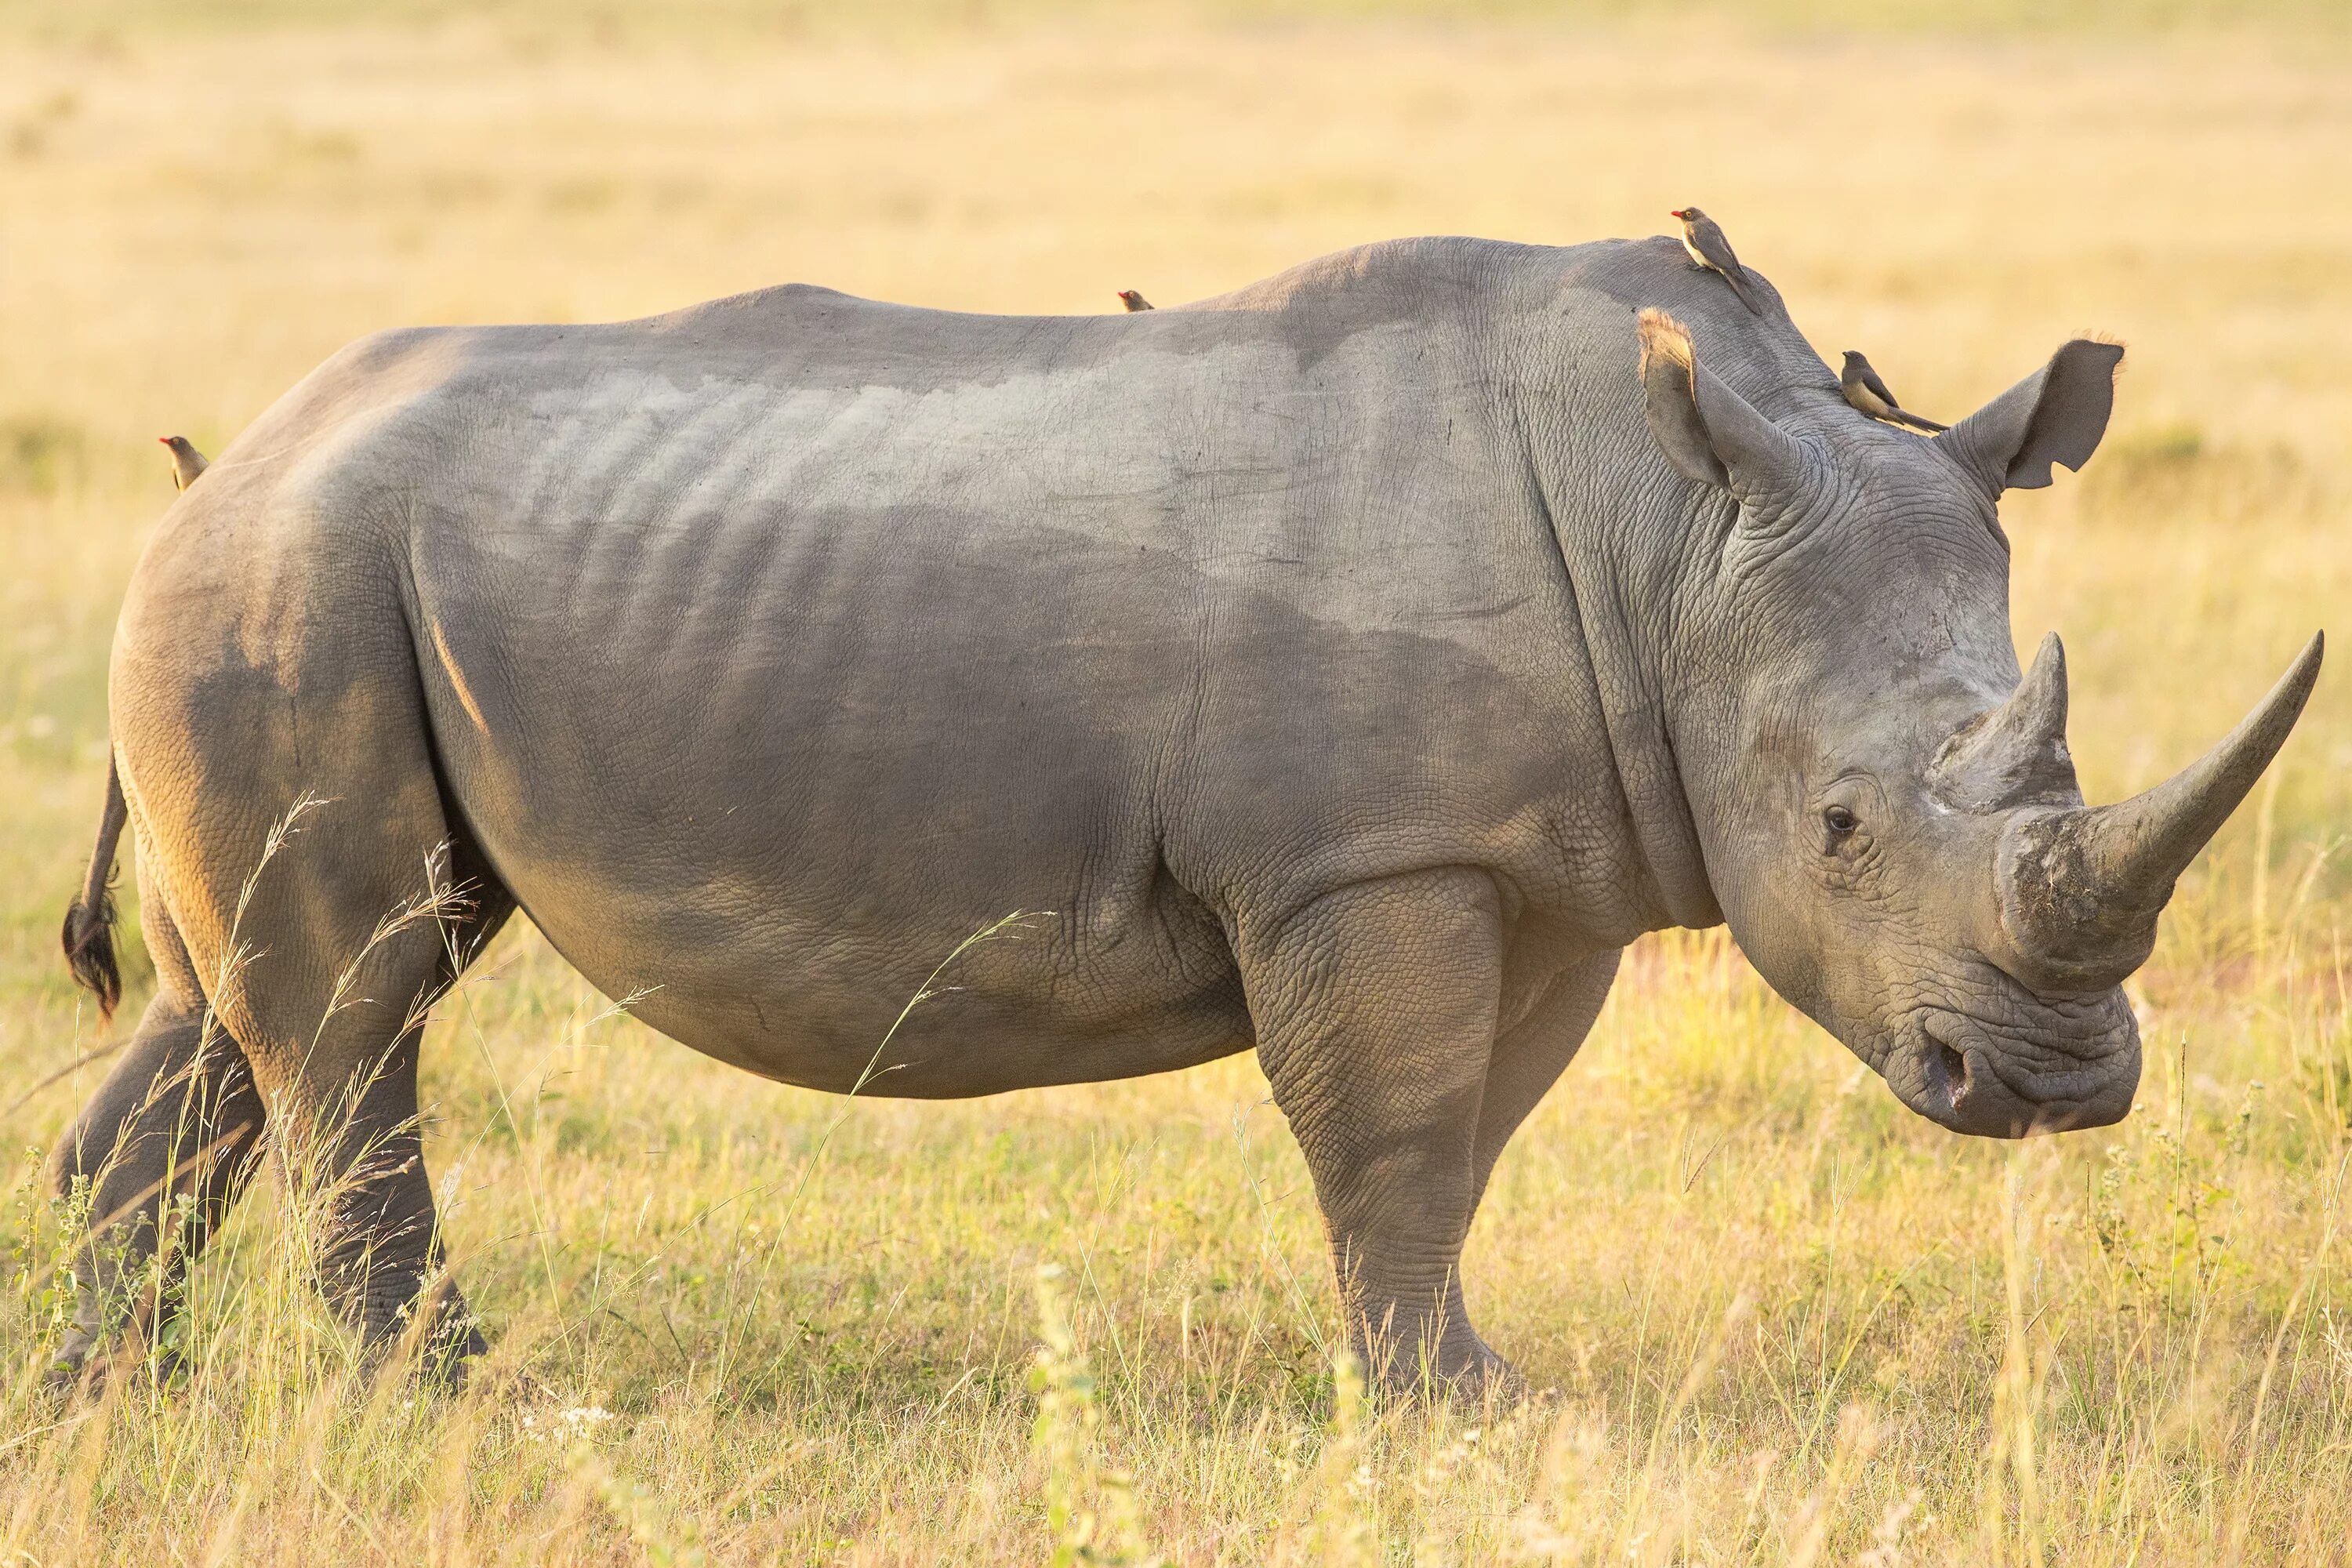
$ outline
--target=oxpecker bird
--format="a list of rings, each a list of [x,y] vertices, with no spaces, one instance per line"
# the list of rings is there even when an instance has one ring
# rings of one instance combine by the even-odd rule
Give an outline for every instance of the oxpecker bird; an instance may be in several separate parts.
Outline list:
[[[1897,400],[1862,353],[1846,351],[1839,383],[1845,400],[1854,408],[1874,418],[1903,426],[1931,434],[1947,430],[1948,426],[1907,412],[1899,406]]]
[[[1117,291],[1117,296],[1121,301],[1126,310],[1131,313],[1150,310],[1156,308],[1137,290],[1130,289]]]
[[[1685,249],[1698,267],[1722,275],[1744,305],[1754,314],[1761,314],[1748,277],[1720,226],[1695,205],[1671,211],[1670,216],[1682,221]]]
[[[158,438],[172,453],[173,476],[176,489],[183,491],[209,468],[208,460],[183,436],[172,436]]]

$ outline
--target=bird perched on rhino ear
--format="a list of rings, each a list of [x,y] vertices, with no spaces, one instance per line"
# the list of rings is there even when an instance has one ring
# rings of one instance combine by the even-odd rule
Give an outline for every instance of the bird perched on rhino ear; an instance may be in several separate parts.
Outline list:
[[[208,460],[184,437],[177,435],[158,438],[172,453],[173,476],[176,490],[184,491],[208,468]]]
[[[1946,431],[1948,426],[1901,409],[1897,400],[1863,353],[1855,351],[1845,352],[1840,379],[1841,391],[1849,405],[1871,417],[1931,434]]]
[[[1723,276],[1737,296],[1752,314],[1762,314],[1748,276],[1719,226],[1695,205],[1671,211],[1669,216],[1682,221],[1684,247],[1696,266]]]
[[[1121,301],[1126,310],[1129,313],[1154,310],[1154,306],[1137,290],[1130,289],[1117,291],[1117,296]]]

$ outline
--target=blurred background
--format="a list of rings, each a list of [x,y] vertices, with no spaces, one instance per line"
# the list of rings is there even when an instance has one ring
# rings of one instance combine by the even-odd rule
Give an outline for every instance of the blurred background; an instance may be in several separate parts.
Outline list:
[[[2352,1103],[2341,932],[2352,767],[2352,8],[2339,0],[1194,0],[1143,5],[1060,0],[0,0],[0,1142],[48,1145],[96,1077],[77,1057],[111,1037],[68,987],[55,932],[85,865],[102,794],[107,645],[123,584],[172,491],[159,435],[216,450],[338,345],[397,324],[627,318],[785,280],[958,310],[1109,312],[1125,287],[1167,304],[1228,289],[1337,247],[1442,231],[1554,244],[1670,231],[1669,207],[1706,206],[1827,358],[1863,348],[1912,409],[1956,420],[2087,331],[2129,343],[2114,426],[2085,473],[2008,500],[2017,640],[2067,639],[2077,765],[2092,800],[2116,799],[2179,768],[2239,718],[2316,626],[2340,638],[2313,706],[2265,784],[2187,881],[2137,991],[2150,1041],[2143,1112],[2112,1132],[2009,1151],[1952,1139],[1900,1111],[1845,1052],[1761,991],[1721,937],[1645,942],[1589,1047],[1505,1161],[1470,1252],[1486,1330],[1601,1437],[1534,1414],[1471,1464],[1442,1424],[1370,1464],[1393,1561],[1414,1529],[1437,1562],[1587,1459],[1612,1560],[1790,1561],[1838,1474],[1862,1478],[1835,1539],[1848,1561],[1916,1503],[1952,1560],[2041,1562],[2041,1507],[2061,1542],[2149,1541],[2147,1562],[2341,1552],[2352,1489],[2352,1291],[2328,1258]],[[436,1027],[425,1070],[452,1245],[509,1363],[622,1412],[612,1458],[753,1561],[896,1539],[869,1560],[940,1561],[949,1542],[1042,1561],[1025,1387],[1038,1258],[1088,1258],[1080,1319],[1152,1531],[1186,1560],[1267,1561],[1330,1408],[1328,1287],[1304,1181],[1246,1058],[1169,1079],[927,1108],[841,1103],[751,1082],[613,1019],[520,923]],[[1,1543],[56,1560],[152,1555],[194,1517],[225,1543],[265,1531],[284,1559],[539,1561],[516,1522],[569,1531],[614,1473],[562,1468],[493,1405],[315,1428],[344,1508],[280,1435],[304,1411],[316,1302],[279,1268],[280,1215],[249,1201],[224,1249],[213,1381],[111,1449],[0,1440]],[[7,1194],[0,1337],[35,1350],[62,1229],[35,1198],[33,1154]],[[824,1152],[826,1184],[782,1251],[749,1202]],[[1717,1352],[1721,1378],[1646,1460],[1619,1441]],[[50,1429],[20,1387],[0,1426]],[[608,1519],[596,1561],[637,1560]],[[1840,1425],[1857,1386],[1885,1417]]]

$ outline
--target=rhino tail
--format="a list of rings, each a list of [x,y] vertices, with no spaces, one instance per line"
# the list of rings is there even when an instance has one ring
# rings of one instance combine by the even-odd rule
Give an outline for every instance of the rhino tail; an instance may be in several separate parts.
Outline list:
[[[113,891],[115,860],[128,811],[115,760],[110,755],[105,804],[93,854],[80,894],[67,910],[63,924],[62,945],[74,981],[96,996],[102,1018],[110,1018],[121,998],[121,984],[112,933],[118,914]]]

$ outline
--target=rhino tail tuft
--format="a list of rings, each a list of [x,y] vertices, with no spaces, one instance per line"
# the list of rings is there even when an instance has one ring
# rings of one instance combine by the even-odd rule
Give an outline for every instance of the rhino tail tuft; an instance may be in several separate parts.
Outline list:
[[[62,943],[68,965],[76,982],[97,998],[102,1018],[110,1018],[121,998],[121,982],[112,933],[118,913],[113,889],[116,852],[128,813],[115,762],[110,757],[106,802],[93,856],[82,890],[67,910],[62,929]]]

